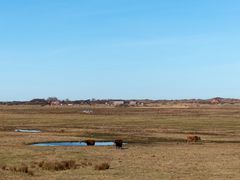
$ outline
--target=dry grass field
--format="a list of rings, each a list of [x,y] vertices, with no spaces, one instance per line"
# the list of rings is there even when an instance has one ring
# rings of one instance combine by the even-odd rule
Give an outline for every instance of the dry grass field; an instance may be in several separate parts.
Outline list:
[[[182,108],[173,107],[121,108],[99,107],[57,107],[25,106],[0,106],[0,179],[37,179],[42,180],[51,179],[94,179],[127,179],[131,180],[152,179],[218,179],[240,179],[240,106],[234,105],[203,105],[198,107],[191,106]],[[122,150],[111,146],[105,147],[34,147],[28,144],[36,142],[61,141],[82,141],[87,139],[108,140],[122,139],[127,143]],[[196,135],[201,137],[202,141],[197,143],[186,143],[187,135]],[[42,133],[28,133],[14,132],[15,129],[40,129]],[[86,109],[94,110],[92,114],[82,113]],[[107,163],[110,167],[104,170]]]

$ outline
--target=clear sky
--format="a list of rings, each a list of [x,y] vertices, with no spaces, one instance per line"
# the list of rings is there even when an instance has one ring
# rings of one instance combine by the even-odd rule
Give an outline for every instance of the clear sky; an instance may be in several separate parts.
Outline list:
[[[240,0],[234,0],[103,0],[1,0],[0,5],[0,100],[29,100],[33,98],[46,98],[50,96],[55,96],[61,99],[116,98],[132,99],[131,98],[169,99],[227,97],[240,98]]]

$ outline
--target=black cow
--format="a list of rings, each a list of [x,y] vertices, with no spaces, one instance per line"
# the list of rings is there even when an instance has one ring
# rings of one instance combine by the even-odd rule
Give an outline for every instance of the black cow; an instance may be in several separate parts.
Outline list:
[[[116,140],[114,141],[116,146],[116,148],[120,148],[121,149],[123,144],[123,140],[117,139],[119,140]]]
[[[88,145],[86,146],[94,146],[95,145],[95,141],[93,140],[87,140],[84,142]]]

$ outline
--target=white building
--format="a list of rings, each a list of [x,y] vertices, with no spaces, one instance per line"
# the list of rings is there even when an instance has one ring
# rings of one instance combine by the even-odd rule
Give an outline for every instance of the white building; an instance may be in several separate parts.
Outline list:
[[[123,105],[124,103],[124,101],[119,101],[121,100],[117,101],[112,101],[112,104],[115,106]]]

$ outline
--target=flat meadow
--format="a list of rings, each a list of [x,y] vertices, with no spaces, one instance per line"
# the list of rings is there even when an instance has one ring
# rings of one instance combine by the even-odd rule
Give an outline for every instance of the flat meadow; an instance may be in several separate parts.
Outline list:
[[[132,180],[147,179],[236,179],[240,179],[240,105],[227,104],[223,105],[203,105],[195,106],[191,105],[183,106],[130,107],[84,106],[24,106],[20,105],[8,106],[0,106],[0,179],[99,179],[127,179]],[[32,143],[66,141],[83,141],[89,139],[103,141],[113,141],[121,138],[125,143],[122,149],[117,149],[113,146],[99,147],[95,146],[75,147],[39,147],[31,146]],[[196,143],[186,143],[187,135],[196,135],[201,137],[201,141]],[[43,131],[38,133],[15,132],[16,129],[35,129]],[[104,163],[110,166],[106,168],[98,168]],[[86,110],[92,113],[85,113]]]

